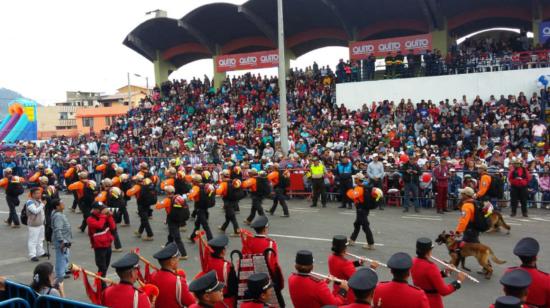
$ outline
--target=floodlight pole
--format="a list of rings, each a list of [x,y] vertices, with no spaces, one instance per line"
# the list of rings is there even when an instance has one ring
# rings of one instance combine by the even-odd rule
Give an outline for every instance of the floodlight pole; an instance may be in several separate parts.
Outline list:
[[[288,154],[289,150],[288,129],[287,116],[287,102],[286,79],[286,68],[284,32],[283,5],[283,0],[277,0],[278,18],[278,53],[279,63],[278,72],[279,94],[279,108],[280,132],[281,150],[285,156]]]

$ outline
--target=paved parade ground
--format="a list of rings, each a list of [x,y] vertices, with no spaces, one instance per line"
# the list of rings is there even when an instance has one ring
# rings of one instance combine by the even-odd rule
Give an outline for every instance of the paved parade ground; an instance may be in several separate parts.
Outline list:
[[[285,277],[285,284],[294,267],[295,252],[301,249],[312,249],[315,259],[315,271],[328,274],[327,259],[331,246],[330,242],[333,235],[342,234],[349,236],[353,228],[354,211],[338,209],[339,203],[329,203],[328,208],[311,208],[306,200],[291,200],[289,204],[291,218],[278,217],[282,213],[280,207],[275,216],[270,216],[270,236],[277,241],[280,253],[279,258]],[[541,243],[541,250],[539,254],[539,268],[544,271],[550,271],[550,224],[550,210],[531,210],[528,218],[510,218],[506,208],[505,219],[512,228],[511,234],[498,233],[481,235],[481,241],[491,247],[499,258],[508,261],[504,265],[493,264],[495,272],[490,281],[475,273],[479,268],[475,259],[467,258],[467,266],[474,271],[473,275],[481,281],[478,285],[467,280],[460,291],[445,298],[445,307],[486,307],[502,294],[502,289],[498,281],[505,269],[509,266],[518,265],[519,261],[512,253],[513,246],[521,238],[527,236],[535,237]],[[455,212],[438,215],[433,209],[424,210],[420,213],[402,213],[401,209],[387,208],[383,211],[373,210],[369,216],[376,243],[376,251],[368,251],[362,248],[362,243],[349,248],[349,252],[386,262],[393,253],[402,251],[414,256],[416,238],[424,236],[434,239],[442,230],[453,230],[456,226],[459,213]],[[0,245],[1,256],[0,265],[0,274],[10,279],[24,283],[30,283],[33,269],[36,264],[28,261],[26,244],[27,232],[26,228],[12,229],[4,224],[1,228]],[[131,227],[119,228],[124,253],[113,253],[112,262],[131,249],[139,247],[143,256],[153,261],[152,255],[166,242],[167,229],[164,223],[164,211],[155,211],[152,227],[155,234],[155,240],[151,242],[144,242],[134,237],[133,232],[139,224],[134,200],[128,206],[131,217]],[[69,210],[65,211],[72,225],[74,238],[71,261],[89,270],[96,271],[93,254],[87,235],[79,232],[77,228],[82,218]],[[187,230],[182,235],[190,260],[180,262],[182,268],[187,272],[188,280],[200,271],[198,246],[189,243],[187,239],[194,223],[190,219]],[[65,282],[66,297],[88,301],[81,280],[75,281],[71,279]],[[223,221],[223,211],[217,207],[210,210],[210,225],[214,234],[219,234],[217,228]],[[247,216],[250,208],[250,199],[246,199],[241,202],[241,212],[238,216],[239,224]],[[442,246],[435,246],[433,255],[448,261],[447,249]],[[389,270],[379,267],[378,272],[381,281],[391,279]],[[231,238],[228,251],[241,248],[240,238]],[[72,205],[72,196],[62,195],[68,209]],[[3,221],[7,218],[7,207],[4,203],[0,210]],[[292,307],[287,288],[283,291],[288,307]],[[111,268],[107,277],[116,279],[115,273]],[[264,200],[264,209],[271,205],[272,200]],[[364,233],[361,233],[357,241],[365,242]],[[4,201],[4,195],[0,193],[0,198]]]

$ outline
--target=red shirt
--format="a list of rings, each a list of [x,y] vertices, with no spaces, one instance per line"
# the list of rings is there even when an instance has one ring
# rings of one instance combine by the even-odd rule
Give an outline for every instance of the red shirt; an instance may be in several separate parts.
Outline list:
[[[137,293],[137,308],[150,308],[151,306],[149,299],[146,294],[130,285],[129,283],[121,282],[120,284],[114,285],[109,287],[103,291],[102,298],[102,305],[112,308],[134,308],[134,299]]]
[[[269,238],[264,235],[256,235],[252,237],[247,237],[243,242],[242,254],[263,254],[266,249],[270,248],[274,250],[275,254],[270,254],[268,260],[268,265],[273,273],[276,275],[279,273],[281,274],[280,289],[284,288],[284,281],[282,278],[282,273],[280,273],[280,270],[277,255],[278,257],[278,250],[277,243],[273,240]]]
[[[389,308],[401,308],[405,307],[410,308],[430,308],[428,300],[424,291],[416,287],[410,285],[406,282],[392,281],[380,282],[375,290],[373,303],[378,307]]]
[[[224,298],[224,303],[219,303],[215,305],[215,307],[222,308],[226,307],[230,308],[234,307],[235,303],[235,296],[231,295],[228,295],[229,291],[229,276],[232,271],[232,267],[231,263],[221,258],[215,257],[213,256],[209,258],[209,262],[207,268],[204,272],[206,273],[212,270],[215,270],[219,281],[224,282],[225,286],[223,290]],[[230,283],[235,283],[234,281]]]
[[[431,308],[444,308],[442,297],[453,293],[456,289],[450,284],[446,284],[441,275],[439,268],[433,263],[426,259],[420,258],[414,258],[411,273],[413,284],[419,288],[425,291],[427,297]]]
[[[528,168],[522,167],[518,168],[514,167],[509,171],[508,178],[509,182],[512,186],[521,187],[526,187],[531,179],[531,175],[527,169]],[[517,176],[515,176],[516,171],[517,172]]]
[[[354,303],[352,304],[347,305],[343,306],[340,306],[340,308],[371,308],[371,305],[367,304],[358,303]]]
[[[112,215],[106,216],[108,215],[101,214],[94,210],[91,215],[86,220],[88,227],[88,233],[90,240],[92,248],[110,248],[114,239],[112,232],[116,229],[116,225]]]
[[[333,276],[339,279],[345,280],[349,280],[356,270],[355,267],[354,262],[346,259],[345,257],[333,254],[331,254],[328,259],[328,265],[329,273]],[[347,297],[347,303],[354,303],[355,299],[354,295],[352,291],[349,291]],[[339,291],[340,287],[335,283],[333,286],[333,291],[335,294]]]
[[[178,308],[182,306],[178,302],[176,289],[177,291],[178,285],[177,281],[179,278],[180,284],[180,295],[179,302],[185,306],[190,306],[196,302],[195,297],[189,291],[185,276],[179,276],[172,272],[167,270],[161,269],[152,275],[150,283],[158,287],[160,291],[155,303],[156,307],[165,307],[169,308],[173,307]]]
[[[292,302],[295,308],[319,308],[325,305],[334,305],[339,306],[345,304],[345,299],[339,295],[332,294],[326,281],[313,277],[308,274],[303,274],[293,273],[289,278],[289,291]]]
[[[506,270],[508,272],[515,269],[520,269],[528,272],[532,278],[532,282],[528,289],[526,304],[533,305],[539,307],[550,308],[550,274],[541,271],[534,267],[519,266],[521,267],[512,267]]]
[[[259,308],[270,307],[270,306],[261,302],[249,301],[245,302],[242,302],[240,306],[240,308]]]

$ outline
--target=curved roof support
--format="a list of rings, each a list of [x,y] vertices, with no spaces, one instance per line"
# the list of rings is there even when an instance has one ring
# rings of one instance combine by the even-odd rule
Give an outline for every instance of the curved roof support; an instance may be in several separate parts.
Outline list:
[[[353,30],[348,24],[343,17],[343,15],[338,7],[334,4],[333,0],[321,0],[322,3],[332,11],[335,16],[342,26],[343,29],[347,35],[349,39],[355,40],[355,34]]]
[[[474,11],[466,12],[448,19],[448,29],[451,30],[455,29],[465,24],[479,20],[493,18],[508,18],[522,20],[529,22],[532,22],[531,10],[528,8],[508,7],[504,6],[504,7],[489,8],[485,8]]]
[[[150,47],[147,43],[143,42],[140,38],[133,34],[129,34],[127,37],[128,41],[130,42],[137,48],[142,52],[142,54],[152,61],[156,58],[156,53],[154,49]]]
[[[242,5],[238,6],[238,12],[241,13],[251,22],[270,40],[276,45],[277,45],[277,38],[276,31],[269,26],[264,20],[252,11]]]
[[[189,32],[189,34],[199,41],[200,43],[206,47],[211,54],[216,54],[216,44],[209,40],[206,35],[205,35],[200,31],[193,26],[186,22],[182,20],[178,20],[178,27],[180,27],[184,29]]]
[[[418,3],[427,22],[430,28],[430,30],[437,29],[441,29],[441,27],[440,27],[442,23],[437,20],[440,19],[441,14],[439,14],[436,10],[435,3],[431,0],[417,0]]]

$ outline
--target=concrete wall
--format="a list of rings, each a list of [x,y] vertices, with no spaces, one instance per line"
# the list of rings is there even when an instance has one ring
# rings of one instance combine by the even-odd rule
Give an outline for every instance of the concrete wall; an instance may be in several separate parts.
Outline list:
[[[464,94],[470,102],[478,95],[485,100],[493,94],[498,99],[501,94],[507,95],[512,94],[516,95],[522,90],[528,98],[534,92],[538,92],[537,79],[542,75],[550,75],[550,68],[480,73],[426,77],[361,82],[338,84],[336,91],[337,103],[352,109],[359,109],[365,104],[371,105],[373,101],[392,100],[397,104],[402,98],[406,100],[410,98],[415,104],[422,99],[438,102],[447,98],[451,100],[455,98],[459,101]]]

